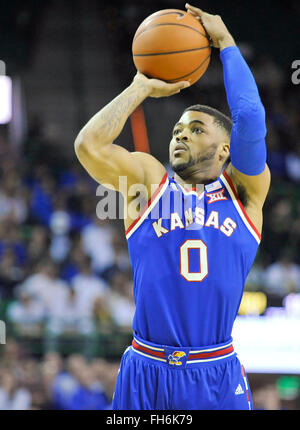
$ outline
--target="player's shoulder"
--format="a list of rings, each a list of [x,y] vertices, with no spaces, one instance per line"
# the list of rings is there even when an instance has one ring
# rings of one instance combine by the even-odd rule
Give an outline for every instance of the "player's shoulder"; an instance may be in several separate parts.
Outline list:
[[[150,185],[151,184],[159,184],[165,176],[167,172],[163,164],[152,155],[151,154],[137,151],[131,153],[136,160],[142,167],[144,171],[145,175],[145,182]]]

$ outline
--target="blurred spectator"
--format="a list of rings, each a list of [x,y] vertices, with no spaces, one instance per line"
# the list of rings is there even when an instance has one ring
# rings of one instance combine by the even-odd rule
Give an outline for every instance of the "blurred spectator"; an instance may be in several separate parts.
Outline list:
[[[28,213],[28,209],[26,199],[26,190],[21,183],[21,178],[15,170],[13,169],[6,172],[1,181],[0,190],[0,220],[6,218],[19,224],[25,221],[27,217]]]
[[[107,299],[108,287],[100,278],[93,274],[91,266],[91,259],[87,256],[83,256],[82,260],[80,261],[79,266],[80,272],[76,275],[72,279],[71,283],[74,289],[78,306],[78,312],[81,317],[92,318],[94,314],[94,309],[95,301],[100,300],[105,304]]]
[[[69,252],[71,243],[70,242],[69,235],[71,228],[71,218],[68,212],[67,208],[67,204],[65,196],[61,193],[56,197],[54,204],[54,209],[50,217],[49,221],[49,225],[51,233],[51,239],[50,254],[55,262],[59,263],[65,260]]]
[[[73,355],[68,358],[67,365],[67,370],[62,372],[56,376],[52,386],[53,398],[54,403],[58,409],[73,410],[94,410],[107,409],[110,404],[108,397],[105,393],[102,385],[93,372],[93,367],[89,366],[83,358],[79,355]]]
[[[115,273],[121,271],[126,271],[131,269],[131,265],[128,253],[126,239],[125,241],[125,236],[121,236],[119,231],[115,230],[111,234],[111,241],[113,248],[114,259],[109,267],[101,273],[102,278],[104,278],[108,283]]]
[[[16,224],[10,219],[4,219],[0,224],[0,259],[6,250],[11,250],[15,254],[16,260],[16,264],[21,267],[26,263],[27,255],[26,245],[25,244],[21,232],[20,226]]]
[[[132,282],[129,277],[129,275],[123,272],[117,272],[112,279],[110,283],[111,291],[109,298],[109,305],[113,320],[116,325],[121,329],[127,331],[131,330],[132,323],[135,310],[135,306],[133,298],[133,289]]]
[[[110,403],[104,391],[102,384],[96,380],[93,374],[93,371],[85,362],[81,369],[77,374],[77,380],[79,385],[73,396],[70,409],[75,410],[101,410],[109,408]]]
[[[113,325],[114,327],[113,317],[110,311],[109,305],[109,294],[105,301],[100,297],[96,298],[93,305],[93,313],[96,325],[97,328],[101,330],[102,333],[110,333],[112,329]]]
[[[43,224],[44,225],[49,226],[51,215],[53,211],[53,199],[55,195],[56,187],[56,183],[55,179],[51,174],[48,168],[43,165],[41,165],[36,168],[35,176],[33,179],[31,187],[32,189],[30,207],[31,214],[34,220]]]
[[[107,291],[107,285],[92,273],[89,257],[85,256],[79,263],[80,273],[73,277],[71,285],[68,289],[68,293],[64,295],[56,306],[55,310],[52,310],[49,320],[48,329],[52,336],[57,336],[63,333],[78,333],[84,335],[90,335],[95,331],[94,318],[94,308],[96,301],[101,300],[105,306]]]
[[[18,381],[14,374],[7,371],[8,370],[3,369],[1,373],[0,392],[0,410],[26,410],[30,409],[31,403],[31,397],[30,393],[27,389],[18,386]]]
[[[115,388],[115,384],[120,365],[120,362],[107,361],[107,360],[100,358],[95,358],[90,364],[93,370],[96,379],[102,382],[106,393],[109,399],[113,398]]]
[[[18,377],[21,384],[29,390],[34,389],[39,385],[41,385],[41,370],[39,361],[31,356],[26,356],[21,360],[22,366],[21,372],[18,373]]]
[[[57,269],[51,259],[45,258],[38,263],[33,274],[26,279],[20,287],[20,289],[36,297],[36,299],[40,301],[45,308],[46,316],[52,316],[60,312],[60,307],[65,300],[68,294],[68,285],[57,277]]]
[[[52,394],[52,386],[54,382],[56,377],[63,371],[63,361],[60,355],[56,352],[47,352],[44,356],[40,366],[41,374],[41,382],[46,395],[46,397],[49,403],[53,403]]]
[[[81,236],[76,235],[73,239],[72,247],[66,260],[62,266],[61,274],[61,278],[67,282],[71,282],[71,281],[75,275],[79,274],[80,268],[80,264],[82,260],[86,255],[82,246]]]
[[[49,244],[49,233],[47,229],[43,226],[37,225],[38,226],[33,226],[30,230],[28,241],[27,250],[28,259],[31,265],[36,265],[43,255],[46,255],[48,250]]]
[[[75,377],[72,373],[74,370],[74,368],[84,365],[84,359],[80,356],[74,355],[69,357],[67,363],[66,370],[62,369],[55,375],[51,384],[51,395],[55,410],[56,409],[68,410],[71,409],[72,403],[73,398],[75,393],[79,388],[79,384]]]
[[[52,337],[56,337],[64,333],[87,335],[92,334],[94,330],[93,315],[88,315],[87,310],[82,307],[82,303],[77,296],[74,288],[70,287],[67,293],[59,304],[56,310],[51,312],[48,319],[47,330]]]
[[[279,260],[271,265],[266,269],[265,276],[265,286],[266,292],[282,297],[290,293],[295,292],[300,292],[300,266],[294,263],[291,253],[286,249],[281,255]]]
[[[98,219],[96,215],[94,215],[93,222],[82,229],[82,236],[83,248],[86,254],[90,256],[92,261],[92,268],[96,273],[101,274],[105,270],[112,266],[114,259],[114,251],[112,243],[112,239],[113,229],[111,225],[108,220],[104,220]]]
[[[22,359],[22,355],[23,351],[22,351],[19,343],[15,340],[11,338],[7,338],[5,348],[2,349],[1,361],[1,365],[6,366],[16,367],[17,368],[21,359]]]
[[[8,320],[12,323],[19,334],[35,336],[33,335],[40,335],[42,332],[43,324],[45,321],[45,309],[41,301],[37,300],[33,294],[25,290],[20,289],[18,295],[18,300],[13,301],[7,308],[7,316]]]
[[[19,282],[23,280],[24,274],[23,270],[17,263],[17,259],[15,254],[12,249],[8,248],[3,252],[2,257],[0,261],[0,295],[1,299],[12,299],[13,297],[14,288]]]

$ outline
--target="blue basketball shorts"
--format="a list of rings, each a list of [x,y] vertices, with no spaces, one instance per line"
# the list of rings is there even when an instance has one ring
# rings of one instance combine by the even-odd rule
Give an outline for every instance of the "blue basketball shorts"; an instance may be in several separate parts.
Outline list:
[[[131,346],[127,348],[122,357],[112,404],[112,409],[117,410],[249,410],[253,409],[251,394],[245,371],[232,345],[232,339],[225,343],[196,348],[163,346],[148,342],[135,336]]]

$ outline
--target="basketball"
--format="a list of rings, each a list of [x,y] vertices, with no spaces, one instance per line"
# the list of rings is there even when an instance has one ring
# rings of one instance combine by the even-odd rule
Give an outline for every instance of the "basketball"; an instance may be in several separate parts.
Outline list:
[[[189,81],[191,85],[198,81],[205,72],[209,64],[211,51],[208,37],[204,28],[200,22],[190,14],[184,11],[175,9],[161,10],[147,17],[138,28],[133,38],[132,47],[133,60],[137,70],[149,77],[163,80],[172,83],[184,80]]]

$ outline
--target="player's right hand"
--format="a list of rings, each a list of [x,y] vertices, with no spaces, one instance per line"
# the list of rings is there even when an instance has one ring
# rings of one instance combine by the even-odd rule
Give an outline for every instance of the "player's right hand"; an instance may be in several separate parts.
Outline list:
[[[167,97],[179,93],[181,90],[190,86],[190,82],[186,81],[182,81],[175,83],[168,83],[162,80],[148,78],[138,71],[134,78],[134,82],[136,82],[144,85],[148,88],[150,97],[158,98],[163,97]]]

